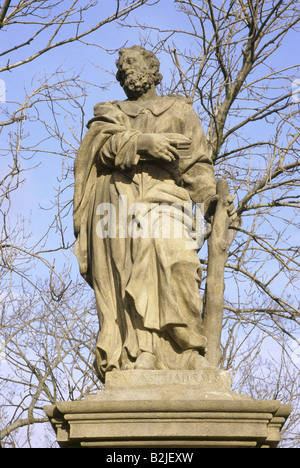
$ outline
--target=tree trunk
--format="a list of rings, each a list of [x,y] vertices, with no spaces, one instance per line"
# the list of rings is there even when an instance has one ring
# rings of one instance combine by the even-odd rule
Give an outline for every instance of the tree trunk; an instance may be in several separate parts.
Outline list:
[[[227,237],[230,220],[226,210],[227,204],[226,198],[229,194],[228,182],[224,179],[220,179],[217,184],[217,194],[219,197],[212,223],[212,231],[208,241],[208,261],[206,287],[204,298],[203,320],[204,330],[204,334],[208,340],[206,356],[211,365],[218,366],[221,358],[221,347],[220,349],[223,317],[224,297],[224,270],[227,259]]]

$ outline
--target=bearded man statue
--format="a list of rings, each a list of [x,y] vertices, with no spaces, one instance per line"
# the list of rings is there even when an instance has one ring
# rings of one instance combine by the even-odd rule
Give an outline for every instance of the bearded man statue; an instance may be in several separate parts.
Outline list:
[[[99,334],[96,349],[95,368],[100,379],[104,382],[106,372],[116,370],[139,369],[200,369],[208,365],[204,357],[207,341],[203,333],[201,317],[202,303],[200,295],[201,268],[192,226],[193,210],[185,209],[192,204],[203,204],[205,217],[211,212],[216,191],[214,171],[205,136],[198,117],[187,100],[180,96],[159,96],[156,89],[162,78],[159,72],[159,62],[153,53],[137,45],[119,51],[117,78],[127,95],[127,100],[96,103],[93,118],[89,121],[87,133],[80,147],[75,164],[74,223],[76,241],[75,251],[82,275],[94,290],[99,318]],[[173,226],[168,235],[161,235],[165,221]]]

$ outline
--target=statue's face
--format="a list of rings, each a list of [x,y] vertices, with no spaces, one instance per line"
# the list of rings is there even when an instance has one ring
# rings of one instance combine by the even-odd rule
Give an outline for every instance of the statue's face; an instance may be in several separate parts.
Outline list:
[[[143,56],[138,50],[132,49],[127,49],[125,53],[123,54],[122,59],[119,70],[123,73],[126,78],[131,74],[136,73],[142,73],[146,71],[149,71],[148,66]]]
[[[139,51],[134,49],[126,49],[119,61],[118,68],[120,83],[129,99],[136,99],[147,91],[154,83],[154,79],[153,72],[151,71],[147,62]]]

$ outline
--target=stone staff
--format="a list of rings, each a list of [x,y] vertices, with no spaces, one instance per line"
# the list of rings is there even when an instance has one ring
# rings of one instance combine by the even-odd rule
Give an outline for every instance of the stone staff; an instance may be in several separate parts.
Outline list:
[[[228,229],[231,222],[231,219],[228,213],[228,207],[232,202],[232,198],[229,194],[228,182],[224,179],[220,179],[217,183],[217,201],[215,213],[212,219],[212,228],[211,233],[208,239],[208,260],[206,286],[204,298],[203,319],[204,334],[207,338],[208,342],[206,354],[206,358],[212,366],[218,366],[222,355],[220,347],[223,317],[224,299],[224,272],[225,266],[228,256],[228,240]]]

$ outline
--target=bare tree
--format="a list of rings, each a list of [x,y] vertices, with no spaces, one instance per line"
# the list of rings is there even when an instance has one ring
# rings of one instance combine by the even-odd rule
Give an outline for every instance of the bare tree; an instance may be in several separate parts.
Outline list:
[[[278,55],[291,35],[299,30],[299,13],[296,3],[289,0],[230,0],[210,1],[177,0],[173,3],[189,26],[182,30],[160,29],[156,25],[134,24],[126,24],[146,36],[140,42],[158,53],[172,68],[171,78],[162,85],[161,92],[181,93],[192,103],[203,124],[218,177],[225,176],[236,198],[238,222],[230,228],[225,275],[225,295],[221,366],[233,372],[235,388],[256,398],[277,398],[294,404],[294,411],[285,428],[282,446],[299,446],[299,403],[299,241],[299,105],[292,86],[300,64],[290,63],[278,66]],[[32,431],[36,424],[45,421],[42,404],[62,399],[78,398],[99,388],[91,370],[96,327],[92,296],[72,275],[69,254],[72,244],[69,221],[72,204],[73,161],[84,132],[84,107],[87,88],[96,84],[83,82],[79,73],[69,74],[58,68],[34,79],[22,102],[8,102],[1,106],[0,130],[2,139],[1,157],[7,168],[1,173],[0,198],[0,280],[1,294],[0,339],[6,346],[6,363],[0,363],[1,429],[2,446],[32,445]],[[0,72],[4,74],[47,56],[53,50],[70,45],[93,43],[92,32],[119,19],[123,27],[129,13],[144,5],[161,5],[156,1],[111,1],[111,14],[99,20],[99,1],[25,1],[16,2],[3,1],[0,8],[0,33],[21,27],[23,34],[0,53],[2,61]],[[43,208],[49,210],[49,225],[38,238],[33,235],[29,221],[14,216],[14,204],[23,182],[40,162],[41,155],[57,159],[60,173],[54,200]],[[205,274],[208,260],[203,249],[200,254]]]
[[[88,0],[83,2],[79,0],[58,0],[54,1],[42,0],[21,0],[15,4],[12,0],[5,0],[0,13],[0,29],[5,29],[13,25],[18,25],[22,26],[21,40],[17,39],[15,44],[3,51],[0,55],[6,61],[6,65],[0,68],[0,73],[23,65],[32,61],[51,50],[76,41],[82,41],[100,28],[119,19],[125,18],[127,15],[143,5],[156,3],[148,0],[117,0],[113,5],[109,16],[100,19],[102,7],[98,0]],[[28,45],[33,45],[32,52],[28,54]],[[27,33],[26,26],[30,26]]]
[[[227,177],[231,192],[236,195],[238,221],[229,228],[228,255],[225,268],[225,296],[221,367],[233,370],[238,387],[258,397],[276,397],[276,389],[281,381],[287,388],[278,395],[289,403],[299,396],[299,371],[290,348],[295,346],[299,349],[299,225],[299,144],[300,140],[299,103],[292,85],[297,76],[299,65],[296,61],[277,65],[283,57],[285,44],[299,29],[300,14],[295,2],[288,0],[266,1],[246,0],[233,1],[229,0],[196,2],[192,0],[176,0],[177,9],[188,26],[182,29],[163,29],[156,25],[130,24],[125,26],[145,31],[141,42],[155,51],[173,67],[172,80],[164,82],[161,92],[181,93],[193,104],[203,124],[218,178]],[[274,372],[267,375],[269,387],[259,384],[258,374],[271,367]],[[262,358],[269,346],[275,349],[274,354],[281,353],[278,362]],[[201,253],[204,271],[207,265],[207,258]],[[294,422],[300,408],[295,404]],[[291,440],[299,442],[295,434]],[[290,438],[286,430],[285,439]]]
[[[82,133],[82,102],[85,94],[84,85],[75,75],[66,78],[59,68],[53,75],[39,79],[34,88],[27,96],[21,112],[27,117],[13,124],[14,131],[7,133],[9,147],[2,152],[7,161],[7,173],[4,178],[1,208],[2,217],[0,278],[1,290],[0,340],[5,351],[5,361],[1,365],[1,402],[2,410],[0,438],[4,446],[26,444],[30,446],[33,426],[48,421],[42,410],[42,403],[59,399],[80,397],[83,391],[88,392],[92,384],[96,390],[98,384],[94,381],[91,369],[93,356],[90,351],[94,342],[95,324],[88,320],[89,312],[94,306],[88,290],[84,301],[84,285],[72,276],[69,255],[71,244],[69,233],[73,228],[65,222],[70,212],[72,199],[71,168]],[[57,157],[57,185],[55,195],[41,210],[46,210],[47,220],[38,235],[26,216],[16,215],[15,196],[22,188],[22,182],[38,167],[44,157]],[[35,138],[25,134],[27,127],[35,129]],[[27,427],[26,436],[23,430],[17,442],[16,430]],[[76,112],[77,128],[71,126]],[[69,117],[60,122],[60,113]],[[27,167],[22,168],[22,162],[27,162]],[[65,366],[68,362],[70,367],[68,373]],[[15,163],[10,167],[10,157]]]
[[[60,291],[60,285],[52,279],[52,284],[40,282],[34,291],[30,288],[22,290],[22,300],[12,297],[5,301],[9,305],[3,309],[2,318],[5,324],[2,328],[2,336],[6,341],[6,360],[9,371],[5,373],[1,380],[2,385],[5,389],[2,395],[1,409],[2,413],[2,426],[0,434],[5,446],[13,443],[15,439],[14,431],[19,428],[27,427],[27,443],[30,445],[33,424],[43,423],[47,421],[43,409],[43,404],[67,398],[71,400],[82,396],[100,387],[93,372],[93,348],[95,344],[97,326],[94,311],[94,305],[90,301],[89,290],[84,298],[84,289],[81,284],[73,282],[63,294],[55,291],[57,285]],[[69,278],[69,271],[66,269],[66,277]]]
[[[73,162],[84,132],[84,104],[88,86],[96,86],[83,81],[80,72],[67,72],[57,64],[52,70],[43,59],[52,51],[75,43],[83,48],[93,33],[105,26],[122,19],[144,5],[150,6],[157,2],[146,0],[120,0],[107,4],[105,10],[98,1],[50,1],[22,0],[15,2],[5,0],[0,6],[0,34],[18,33],[10,36],[9,44],[1,41],[1,78],[6,79],[14,69],[22,70],[32,62],[41,63],[41,73],[26,84],[22,102],[20,89],[15,99],[0,102],[1,164],[0,187],[0,280],[1,300],[0,323],[0,416],[0,438],[2,447],[27,445],[31,446],[36,425],[47,422],[42,405],[58,400],[80,398],[85,394],[101,388],[93,373],[93,352],[98,326],[91,292],[72,272],[72,249],[73,239],[71,219],[73,188]],[[46,211],[47,222],[37,230],[26,216],[20,214],[18,208],[26,181],[50,161],[57,169],[56,187],[52,198],[40,205],[41,215]]]

